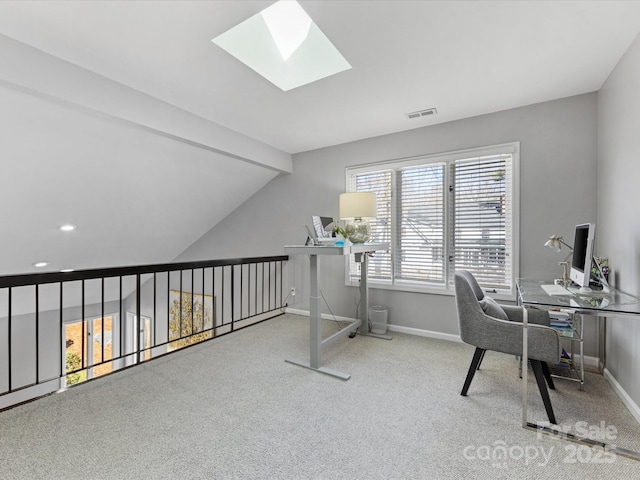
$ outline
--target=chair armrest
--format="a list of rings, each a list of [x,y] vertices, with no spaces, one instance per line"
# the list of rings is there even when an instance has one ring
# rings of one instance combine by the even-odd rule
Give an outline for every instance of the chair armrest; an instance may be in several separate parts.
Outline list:
[[[534,324],[548,326],[550,325],[550,320],[548,311],[534,308],[528,308],[528,324]],[[510,321],[523,323],[523,307],[508,305],[501,305],[501,306],[507,315]]]

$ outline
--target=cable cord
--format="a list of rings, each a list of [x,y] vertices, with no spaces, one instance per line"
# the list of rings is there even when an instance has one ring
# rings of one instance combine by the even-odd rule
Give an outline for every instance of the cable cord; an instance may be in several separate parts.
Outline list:
[[[342,328],[342,324],[338,321],[336,317],[333,313],[327,301],[326,300],[322,291],[322,289],[320,289],[320,293],[323,300],[333,318],[333,319],[340,329]]]
[[[285,310],[288,306],[287,301],[290,297],[291,296],[290,291],[282,302],[280,309],[281,313],[285,313]]]

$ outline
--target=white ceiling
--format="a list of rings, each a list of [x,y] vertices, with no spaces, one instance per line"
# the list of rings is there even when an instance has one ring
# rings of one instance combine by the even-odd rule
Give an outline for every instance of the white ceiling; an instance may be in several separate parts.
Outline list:
[[[640,1],[553,1],[300,1],[303,7],[354,68],[285,93],[212,43],[211,39],[270,5],[272,1],[4,1],[0,2],[0,112],[3,225],[0,253],[0,274],[34,272],[33,261],[49,260],[48,271],[169,262],[279,173],[291,170],[289,154],[598,90],[640,30]],[[406,113],[436,107],[436,115],[408,121]],[[73,234],[63,234],[56,227],[69,221],[80,226]],[[172,124],[165,136],[157,127]]]
[[[15,39],[285,151],[292,153],[598,90],[640,30],[640,1],[335,1],[301,0],[302,6],[351,64],[353,69],[285,93],[211,43],[211,39],[270,5],[273,1],[6,1],[0,2],[0,32]],[[410,121],[403,114],[436,106],[439,115]]]

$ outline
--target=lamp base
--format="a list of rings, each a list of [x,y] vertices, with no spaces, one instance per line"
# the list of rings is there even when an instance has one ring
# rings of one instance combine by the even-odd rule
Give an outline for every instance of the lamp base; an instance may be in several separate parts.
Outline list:
[[[366,220],[357,218],[350,222],[346,224],[345,230],[348,239],[353,243],[363,243],[369,240],[371,236],[371,229],[369,224]]]

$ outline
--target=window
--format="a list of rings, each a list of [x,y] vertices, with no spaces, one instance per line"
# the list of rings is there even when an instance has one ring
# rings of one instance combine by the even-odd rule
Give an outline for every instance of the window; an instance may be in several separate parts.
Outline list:
[[[517,229],[515,213],[518,209],[517,187],[518,143],[501,145],[350,168],[346,170],[347,191],[361,191],[374,192],[377,198],[377,218],[371,221],[373,241],[390,242],[390,252],[376,253],[369,263],[369,279],[378,286],[406,290],[448,292],[453,290],[453,274],[457,268],[472,271],[482,286],[499,294],[513,295],[517,264]],[[351,259],[347,273],[349,282],[357,282],[359,265]]]

